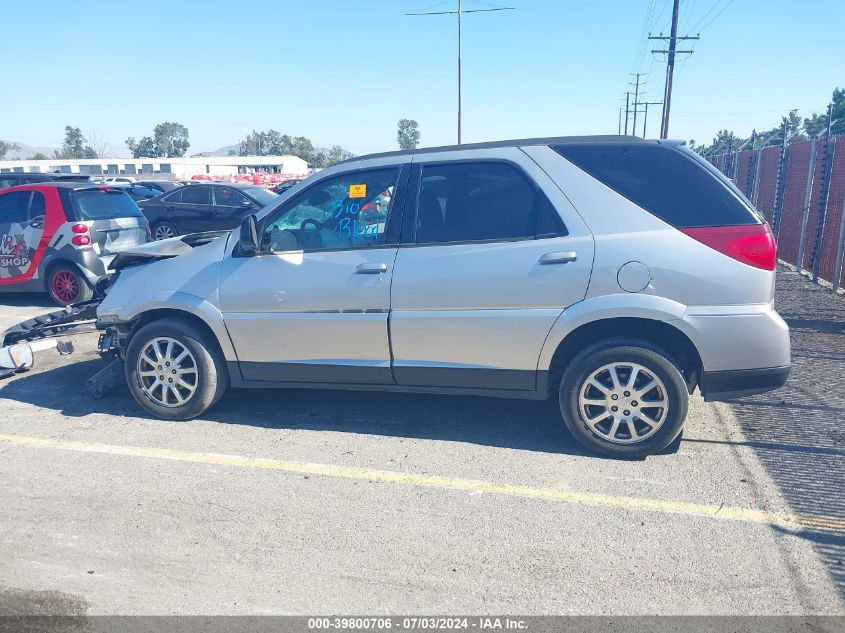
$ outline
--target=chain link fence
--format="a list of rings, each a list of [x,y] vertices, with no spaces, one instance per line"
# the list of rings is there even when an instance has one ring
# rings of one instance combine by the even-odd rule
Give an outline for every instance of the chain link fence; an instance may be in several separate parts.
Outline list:
[[[707,159],[732,180],[765,216],[771,225],[777,239],[779,259],[807,272],[815,281],[830,284],[835,292],[845,284],[845,149],[845,136],[824,136],[817,139],[761,148],[724,153]]]

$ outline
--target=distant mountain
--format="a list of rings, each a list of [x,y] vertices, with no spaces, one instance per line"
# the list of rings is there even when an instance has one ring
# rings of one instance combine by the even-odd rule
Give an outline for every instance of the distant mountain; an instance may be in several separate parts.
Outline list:
[[[52,159],[55,151],[61,149],[57,147],[41,146],[32,146],[16,141],[8,141],[11,143],[16,143],[19,147],[19,149],[10,151],[5,155],[5,160],[10,160],[29,159],[39,152]]]
[[[234,156],[238,154],[239,144],[234,144],[232,145],[228,145],[209,152],[201,152],[197,154],[192,154],[191,156],[203,157],[224,156],[229,156],[230,152],[234,152]]]

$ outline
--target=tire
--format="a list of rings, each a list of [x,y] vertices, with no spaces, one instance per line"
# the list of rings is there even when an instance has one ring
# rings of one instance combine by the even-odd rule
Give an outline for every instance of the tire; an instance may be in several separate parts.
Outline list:
[[[605,455],[622,458],[640,457],[658,453],[667,447],[680,435],[687,414],[689,397],[686,384],[679,368],[669,355],[648,341],[630,338],[614,338],[591,345],[575,356],[564,371],[560,384],[559,403],[565,423],[577,441],[586,448]],[[617,377],[618,387],[613,388],[612,368]]]
[[[177,228],[173,223],[162,221],[154,224],[152,228],[152,236],[156,241],[180,235]]]
[[[228,387],[228,374],[225,363],[215,343],[210,341],[207,334],[189,322],[176,318],[167,318],[150,322],[139,329],[132,337],[127,348],[125,367],[126,380],[132,395],[141,407],[154,416],[168,420],[188,420],[199,416],[218,401]],[[157,346],[162,363],[158,365],[140,358],[143,352],[148,360],[157,358],[154,350]],[[168,359],[168,343],[172,343]],[[161,383],[159,376],[168,382]]]
[[[93,297],[93,291],[80,271],[73,264],[59,264],[50,268],[47,276],[46,289],[51,298],[57,305],[66,306],[71,304],[89,300]]]

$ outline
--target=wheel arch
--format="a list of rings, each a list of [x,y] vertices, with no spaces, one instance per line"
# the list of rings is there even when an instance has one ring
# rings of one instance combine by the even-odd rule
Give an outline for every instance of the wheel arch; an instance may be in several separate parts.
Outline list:
[[[44,291],[49,291],[49,278],[54,269],[58,267],[63,266],[79,272],[83,279],[93,288],[93,286],[89,278],[90,272],[78,263],[68,258],[59,255],[42,262],[41,268],[43,275],[40,274]]]
[[[564,371],[573,357],[588,346],[605,339],[624,337],[644,340],[664,350],[679,367],[691,394],[700,379],[702,368],[702,360],[696,347],[690,338],[681,330],[669,322],[657,319],[635,316],[623,316],[619,317],[608,317],[590,321],[573,328],[557,343],[550,357],[548,369],[550,377],[549,384],[556,388]]]
[[[234,349],[219,312],[205,300],[182,293],[173,294],[165,301],[157,301],[129,314],[122,314],[120,320],[126,330],[125,345],[139,328],[153,321],[168,318],[178,318],[194,324],[203,331],[216,346],[222,357],[227,362],[236,360]]]

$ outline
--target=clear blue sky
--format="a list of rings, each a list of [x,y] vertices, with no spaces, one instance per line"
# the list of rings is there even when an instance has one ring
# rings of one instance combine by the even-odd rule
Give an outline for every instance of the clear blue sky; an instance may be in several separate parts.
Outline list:
[[[455,142],[456,30],[454,16],[405,17],[405,13],[429,8],[437,0],[193,0],[77,1],[3,2],[0,53],[7,69],[0,91],[0,137],[33,145],[60,145],[65,124],[76,125],[125,156],[124,138],[149,134],[156,123],[167,120],[182,122],[190,129],[191,154],[236,142],[255,127],[310,137],[318,147],[337,143],[358,154],[395,148],[396,121],[405,117],[419,120],[423,146]],[[509,0],[516,10],[466,15],[464,23],[464,142],[518,137],[616,132],[619,102],[633,69],[649,73],[645,96],[653,102],[661,98],[665,66],[646,50],[636,63],[644,30],[668,32],[672,0]],[[845,86],[841,41],[845,2],[838,0],[681,0],[681,31],[702,31],[693,56],[677,69],[670,136],[705,141],[723,127],[741,134],[778,124],[781,114],[794,107],[804,116],[824,109],[835,86]],[[649,112],[649,137],[657,134],[659,108]],[[57,70],[35,71],[41,62],[56,62]],[[432,10],[452,8],[458,0],[449,0]],[[482,3],[465,0],[465,8],[483,8]],[[13,71],[12,59],[22,62],[22,72]]]

